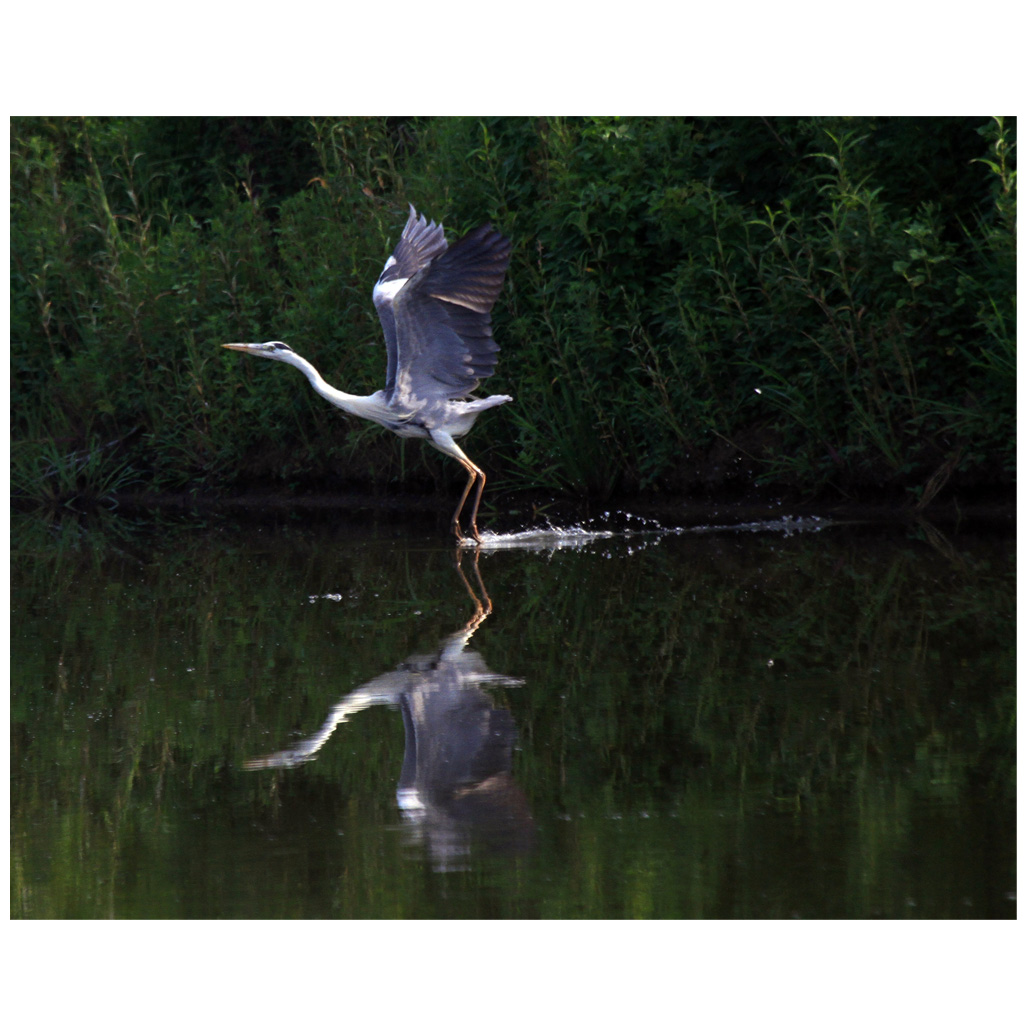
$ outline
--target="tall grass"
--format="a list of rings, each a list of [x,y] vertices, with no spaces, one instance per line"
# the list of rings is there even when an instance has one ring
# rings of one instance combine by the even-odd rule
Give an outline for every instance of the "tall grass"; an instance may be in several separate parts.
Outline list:
[[[348,391],[380,387],[385,357],[369,293],[410,202],[457,233],[490,219],[516,242],[507,285],[494,315],[504,353],[494,383],[517,401],[480,421],[469,443],[499,485],[599,496],[650,490],[679,493],[772,481],[802,495],[887,493],[924,506],[943,490],[1009,484],[1015,476],[1016,203],[1015,122],[1011,119],[334,119],[19,118],[12,121],[12,428],[15,491],[47,503],[83,490],[223,488],[272,483],[316,487],[456,487],[457,471],[423,446],[407,446],[324,405],[296,375],[222,352],[223,342],[285,339]]]

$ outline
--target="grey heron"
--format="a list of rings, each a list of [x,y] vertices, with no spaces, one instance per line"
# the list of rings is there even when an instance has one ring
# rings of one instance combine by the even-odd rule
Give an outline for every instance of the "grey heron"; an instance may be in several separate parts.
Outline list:
[[[468,433],[481,412],[513,400],[508,394],[472,400],[466,398],[482,380],[494,374],[499,348],[492,336],[490,314],[503,285],[512,243],[488,224],[477,227],[449,247],[442,225],[429,221],[412,206],[401,236],[373,290],[373,300],[384,332],[387,354],[386,386],[367,397],[348,394],[327,384],[313,365],[280,340],[253,344],[227,344],[222,347],[290,364],[302,371],[318,394],[347,413],[377,422],[401,437],[419,437],[459,462],[469,475],[451,522],[456,539],[463,540],[459,519],[471,489],[477,484],[469,528],[475,542],[481,542],[476,519],[487,475],[465,453],[454,440]]]

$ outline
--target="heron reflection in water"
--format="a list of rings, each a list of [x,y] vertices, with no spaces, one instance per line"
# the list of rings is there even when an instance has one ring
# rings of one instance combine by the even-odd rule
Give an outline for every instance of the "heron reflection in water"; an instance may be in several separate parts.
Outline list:
[[[493,341],[490,314],[502,288],[512,243],[489,225],[478,226],[449,248],[442,225],[429,221],[411,206],[407,223],[372,292],[388,351],[385,387],[368,396],[350,395],[327,384],[311,363],[280,341],[252,344],[227,344],[222,347],[291,364],[305,374],[314,390],[329,402],[353,415],[372,420],[402,437],[422,438],[440,451],[456,459],[469,476],[451,521],[456,539],[463,540],[459,519],[471,489],[477,485],[470,517],[470,534],[480,544],[477,515],[487,476],[454,441],[469,432],[481,412],[513,400],[509,395],[495,395],[470,401],[467,397],[483,379],[493,375],[500,347]]]
[[[411,657],[347,695],[333,707],[318,732],[284,750],[245,761],[246,769],[291,768],[313,759],[339,725],[362,709],[380,704],[400,707],[405,731],[405,753],[397,789],[397,802],[414,841],[424,844],[436,869],[449,871],[463,866],[473,838],[478,838],[489,848],[511,853],[527,850],[533,838],[533,821],[524,795],[512,778],[512,750],[517,734],[511,712],[495,705],[483,686],[521,686],[523,680],[492,672],[479,653],[466,648],[471,637],[493,609],[479,571],[477,550],[472,561],[479,596],[467,580],[458,555],[455,567],[474,605],[474,614],[462,629],[445,638],[434,655]]]

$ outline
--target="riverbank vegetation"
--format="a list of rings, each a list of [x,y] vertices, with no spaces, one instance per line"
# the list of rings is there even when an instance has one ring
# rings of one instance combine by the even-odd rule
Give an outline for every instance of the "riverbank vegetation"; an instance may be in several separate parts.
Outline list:
[[[488,219],[515,241],[507,284],[493,317],[503,356],[489,390],[514,394],[516,403],[481,418],[468,444],[497,487],[549,490],[578,498],[736,493],[772,486],[802,497],[883,497],[923,509],[941,493],[968,496],[1014,485],[1016,473],[1016,123],[1010,118],[433,118],[33,118],[12,119],[11,410],[13,490],[24,500],[50,504],[135,491],[226,491],[258,486],[310,490],[426,491],[461,487],[460,469],[431,450],[332,411],[295,373],[223,352],[222,343],[283,339],[312,361],[331,383],[364,394],[383,384],[384,350],[369,293],[413,203],[456,236]]]

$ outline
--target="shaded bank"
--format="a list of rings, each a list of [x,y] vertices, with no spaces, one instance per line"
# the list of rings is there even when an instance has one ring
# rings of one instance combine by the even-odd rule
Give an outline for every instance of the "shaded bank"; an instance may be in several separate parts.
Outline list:
[[[438,456],[408,449],[373,427],[331,414],[290,375],[230,361],[220,344],[285,340],[345,390],[369,394],[383,383],[384,350],[369,293],[406,217],[408,201],[458,234],[488,220],[514,241],[507,289],[493,316],[502,352],[494,385],[516,400],[476,428],[471,453],[498,485],[594,502],[653,495],[718,496],[771,485],[803,498],[903,501],[916,507],[1016,480],[1016,121],[1012,118],[34,118],[12,120],[11,430],[14,490],[46,506],[76,495],[255,487],[429,491],[458,484]]]
[[[577,500],[552,492],[518,491],[490,495],[481,512],[481,528],[495,533],[546,525],[564,527],[603,523],[625,529],[725,526],[752,522],[815,517],[832,522],[903,527],[932,524],[944,531],[983,528],[1003,533],[1016,529],[1016,494],[1004,489],[995,489],[985,495],[962,499],[944,496],[920,510],[908,501],[805,498],[782,494],[731,494],[720,497],[634,496],[611,502]],[[439,538],[446,536],[451,507],[451,494],[410,492],[398,487],[385,494],[356,490],[299,493],[284,488],[249,488],[237,491],[133,492],[109,496],[101,500],[78,500],[45,514],[58,517],[97,512],[130,518],[165,512],[187,516],[242,517],[253,521],[294,519],[311,522],[340,519],[354,526],[382,522],[419,531],[426,524],[435,524]],[[13,501],[13,508],[22,515],[32,509],[29,503]]]

